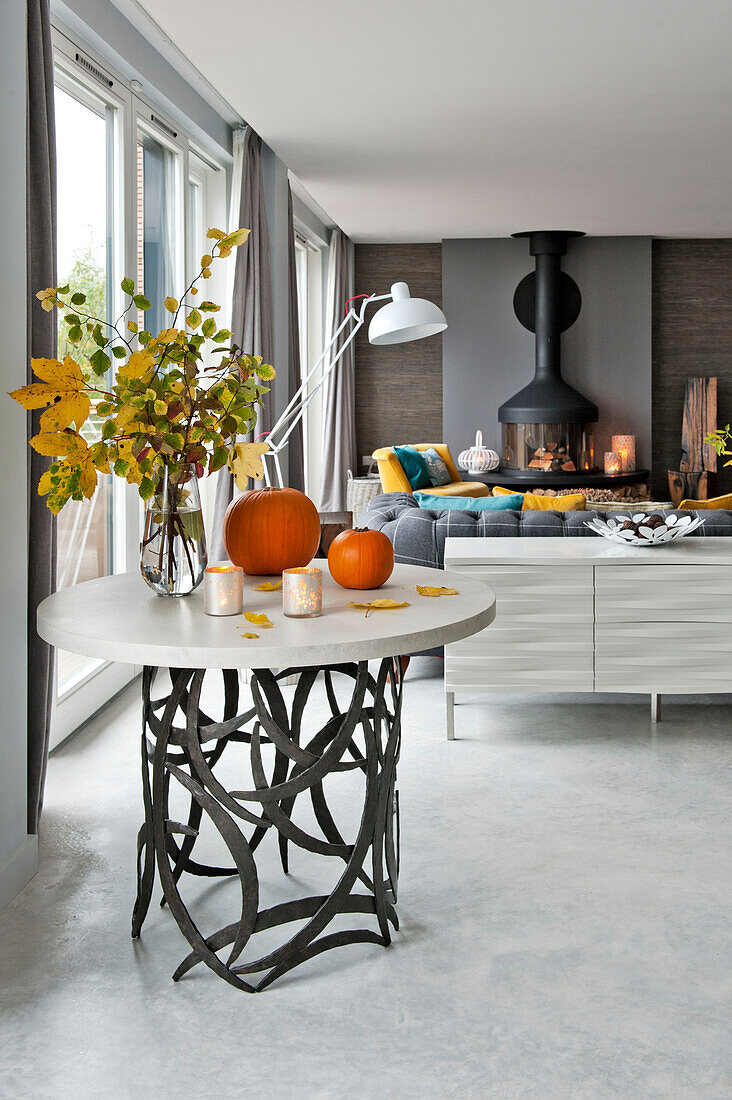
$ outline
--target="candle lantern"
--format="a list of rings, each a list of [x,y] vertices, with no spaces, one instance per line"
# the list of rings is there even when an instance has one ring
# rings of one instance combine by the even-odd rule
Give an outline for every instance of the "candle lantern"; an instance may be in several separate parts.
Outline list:
[[[322,614],[322,570],[312,567],[286,568],[282,575],[283,611],[284,615],[290,617],[314,617]]]
[[[214,616],[223,616],[241,614],[243,610],[243,572],[242,568],[229,563],[222,562],[207,567],[204,574],[204,613]]]
[[[614,451],[604,452],[604,473],[610,475],[622,473],[621,468],[620,459],[617,453]]]
[[[617,454],[620,462],[620,467],[622,472],[633,472],[636,468],[635,439],[634,435],[623,434],[623,435],[612,435],[612,451]]]

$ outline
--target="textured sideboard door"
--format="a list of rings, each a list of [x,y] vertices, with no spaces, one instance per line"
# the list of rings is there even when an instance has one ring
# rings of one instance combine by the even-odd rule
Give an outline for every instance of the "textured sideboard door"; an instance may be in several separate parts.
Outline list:
[[[647,692],[673,694],[729,691],[732,683],[732,633],[723,625],[732,623],[732,569],[721,565],[660,565],[656,566],[595,566],[595,687],[597,691]]]
[[[445,648],[445,685],[447,691],[593,691],[593,568],[590,564],[558,569],[552,566],[484,565],[450,566],[451,570],[484,580],[496,592],[496,618],[490,628]]]

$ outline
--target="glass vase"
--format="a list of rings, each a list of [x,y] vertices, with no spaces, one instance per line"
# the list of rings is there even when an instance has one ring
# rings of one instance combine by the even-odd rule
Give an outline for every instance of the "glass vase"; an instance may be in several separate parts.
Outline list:
[[[208,560],[198,481],[194,464],[184,464],[172,473],[166,468],[161,476],[154,495],[146,502],[140,566],[143,579],[156,594],[165,597],[179,597],[188,595],[201,583]]]

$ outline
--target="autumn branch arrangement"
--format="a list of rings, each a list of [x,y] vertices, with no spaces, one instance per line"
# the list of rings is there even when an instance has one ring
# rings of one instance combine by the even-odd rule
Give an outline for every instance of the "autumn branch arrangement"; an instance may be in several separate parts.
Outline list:
[[[218,328],[215,317],[221,306],[209,300],[198,301],[199,284],[210,278],[212,265],[246,242],[250,230],[241,228],[229,234],[212,227],[207,234],[212,250],[201,257],[200,270],[180,298],[166,297],[163,306],[170,315],[170,325],[153,335],[136,320],[153,306],[129,278],[122,279],[121,288],[130,301],[113,323],[85,312],[86,295],[67,286],[43,289],[36,295],[45,311],[62,310],[68,342],[78,350],[74,357],[32,359],[31,367],[38,380],[9,394],[26,410],[43,409],[39,432],[29,441],[33,449],[55,460],[39,480],[38,489],[55,515],[71,500],[92,499],[99,474],[114,474],[137,486],[141,499],[150,501],[167,475],[168,482],[184,481],[192,466],[199,477],[228,465],[240,487],[245,487],[248,476],[263,477],[261,455],[269,449],[266,443],[236,442],[256,425],[258,407],[276,373],[271,365],[237,347],[227,328]]]

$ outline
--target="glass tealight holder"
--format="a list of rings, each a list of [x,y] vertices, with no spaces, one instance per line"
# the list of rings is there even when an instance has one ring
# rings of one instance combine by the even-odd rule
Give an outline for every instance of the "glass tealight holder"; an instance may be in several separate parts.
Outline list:
[[[206,614],[214,616],[225,616],[243,613],[243,569],[228,562],[220,562],[207,567],[204,573],[204,610]]]
[[[322,570],[312,567],[286,568],[282,575],[283,612],[286,617],[314,617],[322,615]]]
[[[609,452],[604,452],[604,472],[608,475],[618,474],[622,472],[621,467],[620,459],[618,455],[614,450]]]
[[[622,472],[633,472],[636,468],[636,447],[635,436],[627,434],[612,436],[612,451],[617,454],[620,462]]]

